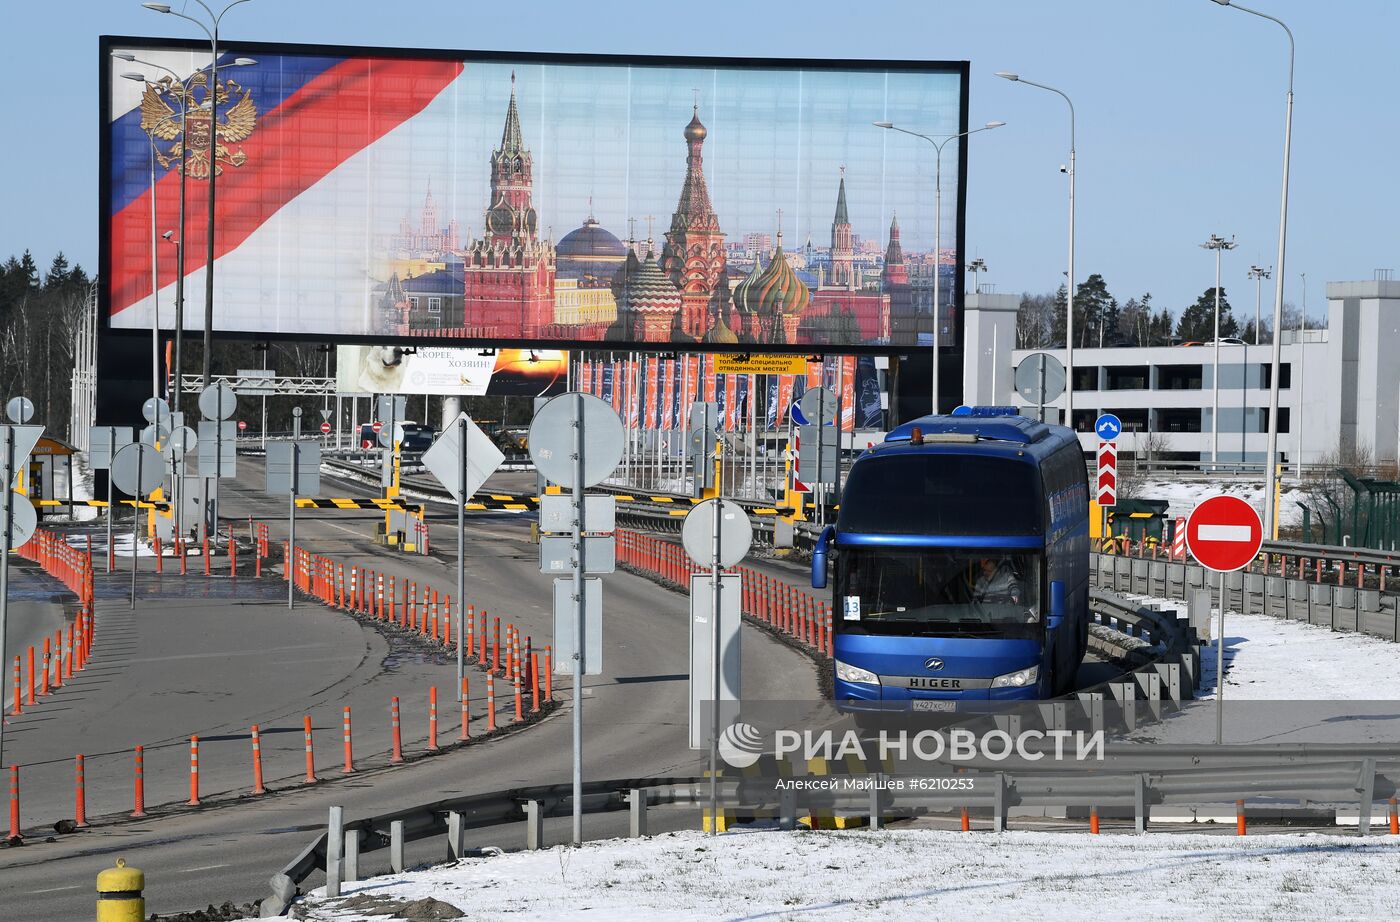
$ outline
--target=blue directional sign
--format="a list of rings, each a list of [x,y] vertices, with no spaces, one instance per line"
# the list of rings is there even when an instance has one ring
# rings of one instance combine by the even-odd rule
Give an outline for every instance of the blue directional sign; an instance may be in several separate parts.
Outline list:
[[[1095,423],[1095,430],[1100,440],[1107,441],[1115,440],[1122,433],[1122,423],[1116,415],[1106,413],[1099,416]]]

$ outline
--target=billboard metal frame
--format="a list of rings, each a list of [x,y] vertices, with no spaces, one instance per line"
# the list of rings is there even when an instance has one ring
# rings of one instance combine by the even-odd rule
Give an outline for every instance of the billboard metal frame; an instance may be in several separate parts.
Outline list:
[[[223,54],[327,54],[412,59],[576,65],[719,68],[738,70],[797,70],[944,73],[959,77],[959,98],[958,181],[954,244],[956,255],[953,290],[955,340],[941,345],[940,354],[960,355],[964,338],[964,291],[958,280],[964,266],[969,138],[969,61],[779,58],[737,58],[717,56],[639,55],[584,53],[520,52],[225,40]],[[479,339],[423,335],[290,333],[222,330],[215,326],[214,337],[229,340],[271,342],[321,342],[343,345],[365,344],[475,348],[553,349],[574,352],[628,349],[649,352],[740,353],[775,353],[817,355],[908,355],[929,350],[931,346],[912,344],[727,344],[549,339]],[[98,44],[99,278],[111,278],[111,60],[110,51],[122,46],[201,53],[207,45],[193,40],[129,35],[100,35]],[[112,326],[110,290],[102,283],[98,285],[98,333],[125,339],[149,337],[149,331]],[[185,328],[186,341],[200,337],[202,327]]]

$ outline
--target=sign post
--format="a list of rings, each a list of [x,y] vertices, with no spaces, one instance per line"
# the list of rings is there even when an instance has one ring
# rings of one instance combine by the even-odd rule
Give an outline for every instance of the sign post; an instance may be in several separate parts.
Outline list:
[[[3,480],[3,517],[0,521],[0,618],[0,662],[7,662],[5,642],[8,604],[8,577],[10,552],[28,541],[37,526],[36,515],[30,502],[15,492],[12,487],[16,471],[22,469],[43,431],[43,427],[36,425],[0,425],[0,476]],[[10,418],[17,423],[29,418],[29,413],[15,412],[8,407]],[[4,720],[0,717],[0,755],[3,755],[3,732]],[[19,401],[29,404],[26,398],[15,398],[9,402],[12,407]]]
[[[1103,533],[1108,539],[1113,537],[1107,526],[1109,509],[1116,506],[1117,490],[1117,455],[1116,440],[1122,431],[1121,420],[1115,415],[1106,413],[1099,416],[1095,423],[1095,431],[1100,439],[1097,457],[1095,489],[1096,501],[1102,510],[1103,520]]]
[[[1263,543],[1263,526],[1258,512],[1244,500],[1231,495],[1215,495],[1204,500],[1194,508],[1186,522],[1185,539],[1190,554],[1205,568],[1219,574],[1219,616],[1217,636],[1217,674],[1216,678],[1217,720],[1216,744],[1223,742],[1223,655],[1225,606],[1225,574],[1244,569],[1257,557]]]
[[[752,542],[752,527],[747,514],[737,504],[718,498],[712,498],[694,506],[683,521],[682,538],[686,551],[696,563],[709,568],[708,587],[704,576],[692,578],[691,619],[691,678],[690,736],[692,748],[703,740],[697,718],[702,713],[699,706],[707,692],[710,703],[709,747],[710,755],[710,830],[713,835],[718,832],[718,750],[722,719],[721,699],[739,700],[742,670],[739,649],[739,611],[732,602],[739,597],[733,590],[739,577],[723,575],[722,570],[738,563],[747,554]],[[705,685],[698,681],[695,668],[702,639],[699,635],[706,615],[696,596],[707,587],[709,591],[708,621],[709,667]]]
[[[159,487],[163,478],[163,464],[159,452],[154,445],[143,442],[135,442],[125,446],[114,456],[111,469],[111,476],[116,482],[116,487],[133,496],[132,549],[132,569],[130,599],[130,610],[135,609],[139,557],[138,548],[141,498]]]
[[[295,516],[297,495],[315,494],[320,492],[321,447],[313,440],[300,440],[300,431],[302,411],[300,407],[293,407],[293,439],[289,442],[274,442],[268,445],[266,471],[266,492],[273,494],[286,492],[289,496],[289,540],[290,556],[286,563],[288,582],[288,608],[294,607],[296,545],[295,540]]]
[[[134,435],[132,427],[96,426],[89,428],[90,464],[94,470],[108,470],[107,487],[106,539],[108,551],[107,556],[107,572],[111,574],[113,567],[113,515],[114,511],[112,478],[110,472],[113,457],[123,447],[133,441]]]
[[[453,496],[457,506],[457,575],[456,588],[457,610],[457,694],[460,702],[464,674],[465,610],[465,504],[504,460],[504,455],[464,412],[422,454],[422,462],[427,469]]]
[[[573,679],[573,796],[572,843],[582,844],[582,704],[589,607],[585,574],[588,567],[585,536],[591,523],[586,521],[585,488],[601,482],[612,474],[621,460],[625,438],[622,423],[612,407],[597,397],[580,392],[570,392],[551,399],[535,415],[529,431],[529,452],[540,473],[553,483],[572,490],[573,518],[571,533],[574,549],[572,607],[573,650],[571,655]],[[601,662],[588,662],[589,670],[601,670]],[[556,625],[567,622],[556,608]]]

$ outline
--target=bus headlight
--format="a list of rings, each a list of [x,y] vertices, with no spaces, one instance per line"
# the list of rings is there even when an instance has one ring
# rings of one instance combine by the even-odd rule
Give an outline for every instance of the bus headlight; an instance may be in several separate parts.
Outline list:
[[[991,688],[1026,687],[1035,684],[1038,679],[1038,665],[1000,676],[993,679]]]
[[[835,674],[838,679],[848,682],[876,685],[880,684],[879,676],[870,671],[856,667],[838,660],[834,661]]]

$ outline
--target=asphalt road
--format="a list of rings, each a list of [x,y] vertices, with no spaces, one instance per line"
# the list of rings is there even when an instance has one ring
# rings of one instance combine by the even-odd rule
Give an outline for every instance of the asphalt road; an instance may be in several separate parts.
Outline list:
[[[268,774],[288,778],[273,795],[116,823],[0,852],[0,902],[9,918],[68,920],[91,916],[94,875],[120,855],[147,872],[147,912],[171,912],[229,899],[242,902],[265,894],[267,878],[312,838],[334,803],[352,817],[403,808],[431,799],[520,785],[568,781],[571,736],[567,707],[538,725],[394,768],[370,766],[348,777],[322,770],[322,783],[296,784],[296,770]],[[210,594],[140,607],[134,618],[151,620],[147,643],[133,644],[141,630],[120,620],[121,600],[100,600],[98,658],[89,669],[96,682],[103,656],[111,658],[104,687],[75,688],[95,701],[72,701],[73,712],[100,705],[106,715],[77,732],[84,745],[120,752],[135,736],[121,724],[134,705],[162,719],[174,754],[185,731],[206,719],[215,735],[233,736],[260,716],[279,729],[306,709],[298,699],[313,685],[318,706],[334,711],[345,697],[386,700],[392,672],[424,685],[447,669],[442,663],[394,661],[393,645],[349,617],[303,606],[289,615],[278,601],[245,602]],[[585,682],[585,777],[598,780],[699,770],[700,757],[686,748],[687,619],[685,598],[629,573],[605,578],[605,673]],[[470,601],[511,620],[538,639],[552,633],[550,581],[538,572],[537,553],[519,516],[473,515],[466,548]],[[362,562],[450,590],[454,580],[455,546],[447,528],[434,528],[432,557],[401,556],[372,546],[373,512],[307,511],[298,513],[298,542],[340,559]],[[745,697],[780,699],[816,697],[818,676],[809,659],[753,629],[745,629]],[[224,490],[223,513],[268,521],[275,542],[285,537],[285,503],[260,493],[260,464],[240,457],[240,480]],[[197,626],[203,614],[204,644],[182,651],[167,637],[156,669],[139,653],[182,618]],[[92,792],[100,804],[121,803],[127,780],[99,772]],[[295,733],[276,733],[267,760],[281,766],[297,742]],[[197,690],[174,708],[142,689],[183,686]],[[19,746],[51,746],[60,758],[74,748],[39,729]],[[327,480],[323,495],[366,495],[366,487]],[[157,772],[162,793],[178,786],[179,760]],[[413,852],[415,859],[440,856],[439,842]],[[597,819],[598,828],[616,832],[624,818]],[[566,698],[569,682],[561,678],[555,695]],[[318,727],[334,728],[333,717],[317,717]],[[457,729],[447,706],[445,733]],[[196,655],[243,651],[265,655]]]

